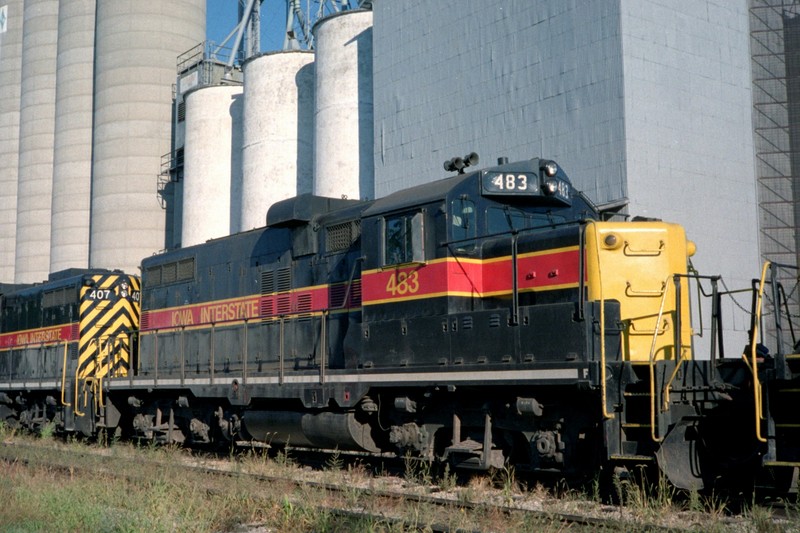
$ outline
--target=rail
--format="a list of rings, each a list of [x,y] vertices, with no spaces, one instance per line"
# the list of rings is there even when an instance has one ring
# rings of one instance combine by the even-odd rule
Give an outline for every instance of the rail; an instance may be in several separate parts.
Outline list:
[[[763,266],[757,293],[754,295],[755,299],[754,311],[752,325],[750,335],[750,343],[749,347],[750,353],[750,362],[747,361],[747,354],[743,354],[742,357],[748,365],[753,377],[753,389],[755,410],[754,410],[756,438],[759,442],[766,443],[767,439],[762,435],[761,428],[761,421],[763,417],[762,387],[758,373],[757,348],[758,332],[761,320],[764,290],[767,272],[771,266],[771,261],[766,261]]]
[[[655,383],[656,379],[655,372],[655,363],[656,347],[659,331],[658,326],[661,324],[668,293],[670,274],[662,284],[663,288],[659,310],[656,320],[648,361],[650,398],[650,427],[651,439],[655,442],[662,442],[664,437],[658,435],[656,423],[656,396]]]
[[[600,377],[601,399],[601,411],[604,419],[611,419],[615,418],[615,414],[608,412],[607,403],[606,357],[605,334],[605,301],[603,292],[602,273],[600,266],[602,263],[600,260],[600,250],[599,231],[594,231],[596,258],[599,294],[600,314]],[[585,238],[581,238],[581,245],[585,245]],[[589,224],[594,224],[594,222],[589,222]],[[582,250],[582,257],[584,251]]]
[[[682,365],[684,361],[683,352],[683,347],[681,313],[681,296],[682,292],[681,285],[681,275],[677,274],[672,276],[676,294],[675,318],[674,331],[675,337],[674,341],[676,365],[664,386],[662,392],[662,407],[660,411],[665,412],[669,410],[669,401],[672,384],[677,377]],[[714,338],[712,333],[712,339]]]

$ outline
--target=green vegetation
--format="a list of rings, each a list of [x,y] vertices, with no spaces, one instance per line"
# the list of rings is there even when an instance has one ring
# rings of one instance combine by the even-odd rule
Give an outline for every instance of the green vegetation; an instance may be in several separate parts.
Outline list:
[[[404,477],[376,476],[359,462],[345,459],[339,451],[333,453],[320,471],[301,466],[286,449],[271,453],[265,448],[254,448],[225,461],[198,457],[181,448],[129,445],[109,438],[93,444],[60,441],[44,428],[38,437],[22,436],[0,423],[0,442],[25,443],[25,449],[1,450],[24,456],[20,462],[3,462],[0,480],[0,531],[27,532],[43,531],[168,532],[246,532],[258,526],[260,531],[302,532],[353,531],[359,532],[428,531],[436,524],[453,530],[508,531],[595,531],[598,525],[576,526],[560,522],[561,514],[584,515],[617,520],[618,526],[606,528],[615,531],[647,531],[655,524],[672,529],[695,531],[796,531],[800,522],[800,508],[794,502],[786,503],[786,521],[778,522],[769,508],[751,505],[738,517],[727,517],[728,509],[718,499],[693,492],[678,493],[661,478],[648,483],[643,471],[632,477],[614,479],[618,497],[625,505],[607,505],[597,500],[597,482],[584,493],[562,487],[557,496],[539,484],[527,487],[511,465],[490,475],[476,475],[461,484],[448,467],[440,469],[410,456],[404,459]],[[374,492],[402,490],[417,494],[438,494],[452,503],[436,506],[398,497],[380,498]],[[229,469],[231,476],[212,476],[186,467],[190,465]],[[482,503],[529,509],[535,513],[511,512]],[[236,473],[260,474],[270,479],[262,482]],[[332,491],[326,483],[343,487]],[[304,479],[315,484],[296,483]]]

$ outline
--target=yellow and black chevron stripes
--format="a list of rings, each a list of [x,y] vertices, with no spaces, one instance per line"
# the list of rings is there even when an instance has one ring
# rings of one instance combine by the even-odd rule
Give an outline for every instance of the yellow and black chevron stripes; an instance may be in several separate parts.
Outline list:
[[[91,276],[92,284],[81,287],[80,300],[80,335],[78,365],[78,378],[116,376],[125,376],[129,370],[131,354],[133,349],[133,337],[139,325],[139,315],[140,283],[137,277],[111,273]]]

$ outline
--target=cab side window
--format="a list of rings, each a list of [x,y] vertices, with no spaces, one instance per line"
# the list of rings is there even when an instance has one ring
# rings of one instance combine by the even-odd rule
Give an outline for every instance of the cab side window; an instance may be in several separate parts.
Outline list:
[[[456,199],[451,202],[450,210],[451,218],[451,233],[453,241],[463,241],[475,238],[477,234],[477,227],[474,201],[466,199]]]
[[[422,211],[385,217],[384,222],[384,265],[393,265],[410,263],[423,262],[425,257],[424,248],[424,238],[423,215]]]

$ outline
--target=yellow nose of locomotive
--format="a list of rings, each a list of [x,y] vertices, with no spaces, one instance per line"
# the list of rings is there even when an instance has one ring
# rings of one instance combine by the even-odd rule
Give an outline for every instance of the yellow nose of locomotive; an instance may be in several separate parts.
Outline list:
[[[644,222],[598,222],[588,225],[586,234],[588,298],[593,301],[614,300],[619,302],[622,325],[622,352],[624,360],[645,362],[654,359],[675,359],[677,350],[675,340],[679,337],[684,356],[688,356],[691,332],[689,316],[688,291],[683,289],[678,306],[674,276],[687,274],[687,260],[695,251],[695,244],[687,240],[683,228],[675,224],[648,221]],[[681,336],[675,336],[676,312],[681,312]],[[687,279],[679,277],[679,281],[685,285]]]

